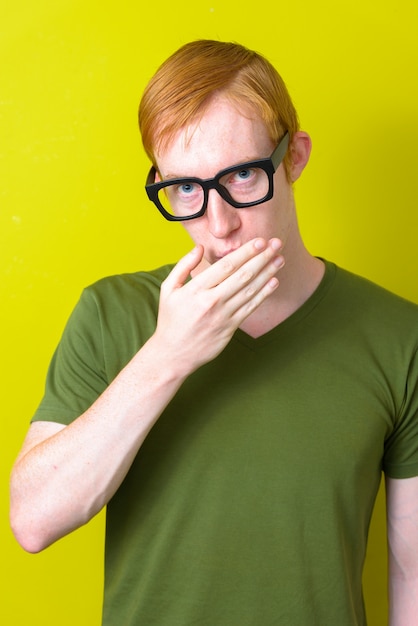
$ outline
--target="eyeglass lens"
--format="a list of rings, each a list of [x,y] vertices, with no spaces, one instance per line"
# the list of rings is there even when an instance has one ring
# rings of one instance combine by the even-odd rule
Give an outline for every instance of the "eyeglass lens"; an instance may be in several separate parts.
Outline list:
[[[269,190],[269,176],[262,168],[238,168],[220,178],[219,183],[236,203],[243,205],[261,200],[266,196]],[[189,216],[199,212],[203,207],[205,195],[203,187],[197,182],[187,179],[179,183],[168,184],[159,190],[158,199],[165,210],[172,215],[180,217]]]

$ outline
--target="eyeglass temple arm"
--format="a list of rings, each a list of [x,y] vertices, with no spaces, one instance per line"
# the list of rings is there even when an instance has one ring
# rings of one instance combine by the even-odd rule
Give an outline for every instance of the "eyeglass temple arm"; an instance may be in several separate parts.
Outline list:
[[[289,138],[289,132],[287,131],[278,145],[271,156],[271,160],[276,170],[284,158],[286,154],[288,148],[290,136]]]
[[[146,181],[146,185],[150,185],[154,183],[155,183],[156,168],[153,166],[152,166],[149,171]]]

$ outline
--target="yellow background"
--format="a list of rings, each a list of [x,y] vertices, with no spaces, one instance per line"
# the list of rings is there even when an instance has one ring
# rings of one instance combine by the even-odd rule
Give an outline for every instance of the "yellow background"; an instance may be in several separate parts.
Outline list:
[[[137,104],[144,85],[159,63],[170,53],[191,38],[215,38],[239,41],[264,53],[281,72],[293,96],[304,129],[311,133],[314,147],[311,161],[296,189],[302,231],[311,250],[418,302],[416,237],[418,224],[417,189],[418,90],[417,85],[417,4],[414,0],[391,2],[306,0],[290,3],[219,0],[160,2],[89,0],[18,0],[3,2],[0,11],[0,305],[2,407],[1,504],[0,528],[2,564],[0,623],[9,625],[98,626],[100,620],[104,515],[36,557],[24,553],[14,541],[8,526],[8,475],[31,416],[42,394],[45,370],[65,322],[83,286],[106,274],[150,268],[176,259],[191,246],[180,226],[165,223],[144,197],[143,184],[148,165],[141,148],[136,125]],[[366,597],[371,626],[385,624],[384,528],[383,499],[381,495],[374,521],[366,575]]]

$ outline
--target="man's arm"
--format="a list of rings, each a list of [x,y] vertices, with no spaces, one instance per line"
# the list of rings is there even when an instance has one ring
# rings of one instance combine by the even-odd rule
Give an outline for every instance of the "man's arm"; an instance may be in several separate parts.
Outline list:
[[[386,478],[387,518],[389,558],[389,626],[418,626],[418,477],[404,479]]]
[[[147,434],[186,378],[203,364],[215,358],[225,347],[240,324],[276,289],[278,282],[275,276],[281,263],[278,253],[280,242],[276,239],[268,243],[259,239],[248,243],[188,281],[189,274],[202,261],[203,249],[199,246],[181,260],[162,284],[157,328],[154,334],[89,409],[68,426],[43,422],[33,424],[11,473],[11,526],[18,541],[27,551],[37,552],[85,523],[105,506],[122,482]]]

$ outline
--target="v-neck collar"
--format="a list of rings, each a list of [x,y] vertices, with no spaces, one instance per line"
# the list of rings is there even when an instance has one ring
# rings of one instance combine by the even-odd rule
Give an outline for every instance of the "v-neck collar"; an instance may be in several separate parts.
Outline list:
[[[262,335],[255,338],[238,328],[234,335],[234,340],[238,341],[251,349],[259,348],[270,342],[275,340],[308,315],[323,299],[334,281],[337,269],[336,265],[324,259],[320,259],[325,263],[325,271],[320,283],[313,293],[298,309],[282,322]]]

